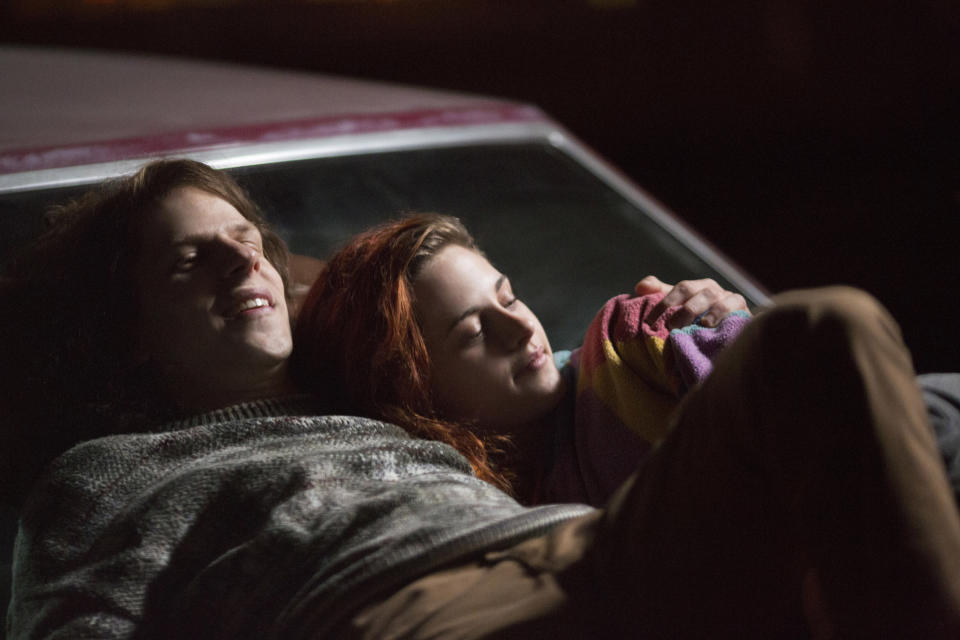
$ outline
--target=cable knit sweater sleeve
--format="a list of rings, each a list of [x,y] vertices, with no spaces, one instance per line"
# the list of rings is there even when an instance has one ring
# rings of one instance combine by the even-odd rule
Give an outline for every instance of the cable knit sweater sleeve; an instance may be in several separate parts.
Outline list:
[[[586,507],[574,505],[527,508],[473,476],[466,461],[445,444],[414,439],[393,425],[352,417],[310,415],[298,401],[252,403],[205,415],[150,433],[113,436],[81,444],[55,461],[24,507],[14,558],[14,578],[7,627],[8,638],[321,638],[344,617],[376,596],[446,563],[513,544],[587,511]]]

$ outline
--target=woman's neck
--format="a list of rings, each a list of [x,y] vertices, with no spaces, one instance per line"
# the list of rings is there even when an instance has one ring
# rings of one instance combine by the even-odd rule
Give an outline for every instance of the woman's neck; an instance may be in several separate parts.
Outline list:
[[[523,504],[529,503],[547,469],[549,462],[549,453],[552,448],[552,435],[554,431],[554,422],[552,412],[534,422],[523,425],[511,433],[507,444],[501,448],[501,452],[494,457],[497,464],[510,478],[514,496]]]

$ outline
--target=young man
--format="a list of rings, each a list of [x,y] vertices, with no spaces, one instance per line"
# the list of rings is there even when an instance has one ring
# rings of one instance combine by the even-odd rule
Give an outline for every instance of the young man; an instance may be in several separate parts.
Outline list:
[[[465,460],[444,444],[414,439],[393,425],[353,417],[325,416],[314,398],[294,394],[285,368],[290,344],[279,247],[242,193],[226,175],[186,160],[152,164],[75,205],[62,231],[12,268],[7,284],[31,306],[17,310],[24,320],[44,317],[13,350],[24,358],[51,339],[53,348],[16,363],[23,374],[13,413],[63,426],[64,441],[103,436],[76,445],[49,465],[24,505],[14,564],[13,597],[7,620],[8,637],[203,637],[207,638],[426,637],[774,637],[804,629],[874,637],[956,637],[960,629],[960,526],[904,347],[891,320],[868,295],[845,289],[789,295],[760,316],[716,364],[713,376],[685,402],[674,432],[602,512],[571,504],[526,508],[473,475]],[[51,413],[35,399],[58,397],[63,408]]]

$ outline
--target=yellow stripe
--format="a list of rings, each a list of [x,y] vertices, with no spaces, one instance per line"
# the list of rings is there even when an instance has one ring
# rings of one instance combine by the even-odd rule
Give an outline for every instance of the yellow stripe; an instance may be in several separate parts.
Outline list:
[[[582,369],[578,384],[578,394],[588,388],[629,428],[648,441],[657,442],[665,436],[669,428],[670,416],[678,401],[669,391],[670,386],[663,371],[663,354],[665,340],[647,335],[645,340],[634,340],[622,342],[615,346],[610,340],[603,340],[602,347],[607,362],[596,366],[587,375]]]

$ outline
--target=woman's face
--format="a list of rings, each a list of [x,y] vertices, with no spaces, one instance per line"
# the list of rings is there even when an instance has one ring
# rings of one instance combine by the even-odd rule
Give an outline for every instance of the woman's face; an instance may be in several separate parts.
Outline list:
[[[474,423],[483,429],[503,433],[541,418],[558,404],[564,391],[560,374],[554,364],[552,350],[539,320],[512,292],[510,281],[477,252],[460,246],[448,245],[427,262],[414,282],[415,309],[431,361],[431,378],[435,401],[445,418]]]

